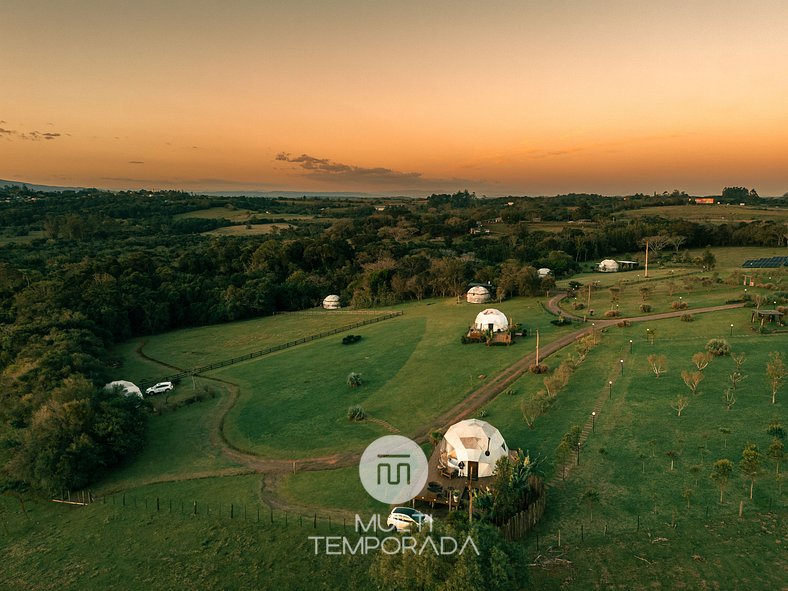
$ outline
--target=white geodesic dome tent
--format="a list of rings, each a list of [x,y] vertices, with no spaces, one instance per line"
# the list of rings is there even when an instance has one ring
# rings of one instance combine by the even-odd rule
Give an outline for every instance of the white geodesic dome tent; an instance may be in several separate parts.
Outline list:
[[[329,295],[323,300],[322,307],[325,309],[341,309],[340,301],[340,297],[337,295]]]
[[[619,264],[614,260],[610,259],[606,259],[601,261],[598,266],[598,270],[602,272],[617,272],[619,269]]]
[[[474,329],[482,331],[490,330],[494,332],[504,331],[508,329],[509,325],[507,317],[497,309],[489,308],[480,312],[476,317],[474,324]]]
[[[481,304],[488,303],[491,299],[491,295],[489,289],[484,286],[478,285],[470,288],[466,294],[466,300],[470,303]]]
[[[117,380],[106,384],[105,389],[111,390],[117,387],[121,388],[120,393],[125,396],[136,396],[143,399],[143,395],[139,387],[133,383],[129,381],[121,380]]]
[[[552,271],[548,268],[539,268],[537,271],[538,276],[541,278],[546,277],[550,275]]]
[[[461,476],[465,477],[469,476],[469,470],[480,478],[494,475],[496,462],[502,457],[508,456],[509,450],[499,430],[485,421],[477,419],[467,419],[454,424],[448,429],[440,443],[441,449],[441,459],[445,465],[458,469]]]

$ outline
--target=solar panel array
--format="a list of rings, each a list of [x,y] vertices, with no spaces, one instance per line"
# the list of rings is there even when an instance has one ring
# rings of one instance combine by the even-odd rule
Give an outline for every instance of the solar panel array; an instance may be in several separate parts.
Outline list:
[[[745,261],[742,266],[745,268],[776,268],[784,266],[788,266],[788,256],[778,256],[776,257],[750,259]]]

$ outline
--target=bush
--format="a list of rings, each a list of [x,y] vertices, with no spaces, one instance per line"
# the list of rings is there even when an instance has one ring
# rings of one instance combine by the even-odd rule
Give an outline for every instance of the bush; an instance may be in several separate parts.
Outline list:
[[[724,339],[710,339],[706,344],[705,348],[709,352],[716,356],[724,356],[730,354],[731,348],[728,342]]]
[[[550,321],[550,323],[556,326],[562,326],[571,324],[572,322],[571,320],[563,316],[559,316],[558,318]]]
[[[585,304],[584,303],[575,301],[572,305],[573,309],[577,310],[581,310],[585,308]]]
[[[609,310],[605,312],[604,316],[607,318],[612,318],[620,316],[620,311],[618,310]]]
[[[355,421],[363,421],[366,417],[365,411],[363,409],[360,405],[353,405],[348,408],[347,412],[347,416],[348,420]]]
[[[488,411],[486,409],[482,408],[477,413],[477,417],[480,418],[484,418],[488,415]]]
[[[648,313],[652,311],[652,306],[649,304],[645,304],[645,303],[640,305],[640,311],[644,313]]]
[[[348,335],[342,338],[342,344],[345,345],[353,344],[361,340],[361,335]]]
[[[617,326],[620,327],[630,327],[631,325],[631,321],[625,319],[617,323]]]
[[[545,373],[549,370],[549,366],[548,366],[544,364],[534,364],[529,367],[529,371],[532,373],[537,374]]]
[[[346,382],[349,387],[356,387],[361,386],[362,382],[361,374],[355,372],[351,372],[347,377]]]
[[[687,309],[688,306],[686,302],[680,301],[673,301],[671,304],[671,308],[674,310],[682,310]]]
[[[693,315],[689,313],[686,313],[681,316],[681,321],[687,322],[691,322],[695,320]]]

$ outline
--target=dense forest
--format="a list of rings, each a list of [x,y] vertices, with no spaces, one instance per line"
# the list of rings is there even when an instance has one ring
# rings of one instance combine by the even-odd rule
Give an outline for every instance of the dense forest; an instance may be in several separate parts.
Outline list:
[[[339,293],[345,303],[363,308],[406,300],[463,293],[470,281],[493,282],[500,298],[541,293],[555,281],[538,277],[538,267],[549,267],[557,277],[567,277],[605,256],[637,258],[643,239],[651,236],[658,258],[687,256],[681,249],[712,246],[784,244],[788,232],[785,223],[765,222],[707,224],[648,215],[628,218],[618,214],[630,209],[688,203],[686,193],[616,197],[569,195],[546,198],[479,198],[467,192],[409,200],[207,197],[178,192],[108,192],[92,190],[40,193],[23,188],[0,188],[0,451],[4,487],[31,487],[43,490],[82,487],[141,445],[144,439],[146,404],[102,390],[113,362],[106,351],[115,343],[135,336],[316,306],[327,293]],[[262,235],[217,236],[210,231],[240,223],[220,217],[191,217],[183,214],[215,207],[247,212],[244,226],[279,224],[273,232]],[[757,204],[764,200],[748,191],[728,191],[730,200]],[[560,232],[540,229],[542,222],[562,223]],[[786,205],[786,198],[768,201],[770,205]]]

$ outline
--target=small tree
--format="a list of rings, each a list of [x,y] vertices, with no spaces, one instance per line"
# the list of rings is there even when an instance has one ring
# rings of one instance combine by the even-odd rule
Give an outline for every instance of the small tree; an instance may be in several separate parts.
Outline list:
[[[678,453],[673,450],[669,450],[671,451],[666,452],[666,454],[670,459],[670,470],[673,472],[675,459],[678,457]]]
[[[643,286],[639,288],[639,291],[643,302],[647,301],[648,298],[651,293],[651,288],[647,286]]]
[[[727,446],[727,439],[731,432],[730,428],[724,427],[720,427],[719,430],[723,436],[724,440],[724,448],[728,447]]]
[[[653,354],[648,356],[647,360],[652,370],[655,374],[658,379],[661,374],[665,372],[666,359],[665,355],[657,355]]]
[[[779,439],[775,437],[772,441],[767,450],[767,455],[771,460],[775,462],[776,466],[776,476],[779,476],[780,472],[780,464],[784,457],[784,446],[783,442]]]
[[[746,354],[743,352],[741,353],[731,353],[731,359],[733,360],[736,367],[737,371],[740,371],[746,358]]]
[[[570,449],[576,452],[577,458],[576,457],[577,464],[579,464],[580,446],[581,429],[578,425],[573,425],[568,432],[565,433],[561,441],[565,441]]]
[[[647,328],[649,329],[646,329],[646,335],[649,342],[649,344],[653,345],[655,341],[656,337],[656,329],[651,328]]]
[[[703,371],[709,364],[713,358],[713,354],[707,351],[705,352],[701,352],[695,353],[692,357],[692,361],[693,363],[699,371]]]
[[[351,405],[348,409],[346,414],[348,419],[352,421],[360,421],[366,419],[366,413],[360,405]]]
[[[710,339],[706,344],[706,350],[711,353],[715,356],[725,356],[730,354],[731,349],[729,343],[724,339]]]
[[[701,371],[694,372],[682,371],[681,374],[682,379],[687,387],[689,388],[692,395],[696,395],[698,386],[705,376]]]
[[[735,390],[730,388],[725,388],[723,395],[723,399],[727,410],[731,410],[732,406],[734,405],[736,401]]]
[[[535,398],[525,398],[521,400],[520,405],[521,412],[524,421],[529,428],[529,429],[533,429],[535,421],[542,413],[541,402]]]
[[[348,386],[353,388],[358,387],[362,385],[362,378],[360,373],[354,372],[350,372],[347,377],[346,382]]]
[[[780,352],[773,352],[769,354],[770,360],[767,364],[766,371],[771,389],[772,397],[772,404],[776,404],[776,396],[779,389],[786,376],[786,369]]]
[[[675,400],[671,407],[672,408],[677,411],[677,416],[680,417],[682,412],[689,404],[689,400],[686,396],[682,395],[678,395]]]
[[[723,504],[723,492],[728,485],[730,476],[733,470],[733,463],[728,459],[720,459],[715,462],[712,468],[711,479],[715,481],[720,491],[720,504]]]
[[[736,390],[738,384],[748,377],[737,371],[730,373],[729,378],[733,390]]]
[[[739,463],[739,468],[744,475],[750,479],[750,491],[749,498],[752,499],[753,493],[754,481],[759,472],[760,467],[761,455],[755,443],[748,443],[745,447],[742,453],[742,458]]]

